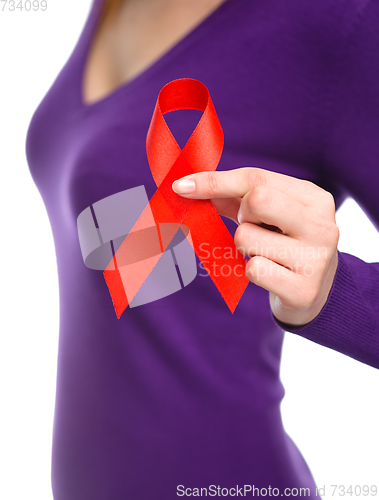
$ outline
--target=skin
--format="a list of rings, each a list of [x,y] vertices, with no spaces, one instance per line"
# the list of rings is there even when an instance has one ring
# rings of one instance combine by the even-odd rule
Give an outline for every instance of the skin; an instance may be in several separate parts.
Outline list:
[[[269,297],[271,309],[276,318],[288,325],[305,325],[317,316],[325,304],[333,282],[338,263],[337,245],[339,238],[339,231],[336,224],[334,198],[330,193],[311,182],[285,175],[254,167],[246,167],[228,171],[204,172],[184,177],[173,183],[173,191],[186,198],[203,199],[211,199],[219,213],[235,221],[238,225],[234,239],[236,246],[242,254],[251,257],[246,266],[246,274],[251,282],[269,291]]]
[[[149,67],[214,11],[214,10],[226,0],[107,0],[92,43],[84,73],[83,84],[83,101],[89,104],[100,100],[118,87],[133,79]]]

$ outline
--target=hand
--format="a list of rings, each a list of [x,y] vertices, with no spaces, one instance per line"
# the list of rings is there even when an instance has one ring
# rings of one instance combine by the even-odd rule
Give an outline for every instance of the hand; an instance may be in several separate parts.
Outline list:
[[[339,238],[339,231],[335,219],[335,206],[333,196],[312,182],[254,167],[247,167],[228,171],[202,172],[184,177],[173,183],[173,191],[186,198],[211,199],[218,212],[239,224],[234,237],[235,244],[242,254],[251,257],[246,266],[246,274],[250,281],[269,291],[270,306],[275,317],[287,325],[303,325],[313,320],[319,313],[327,300],[336,272],[338,261],[337,245]]]

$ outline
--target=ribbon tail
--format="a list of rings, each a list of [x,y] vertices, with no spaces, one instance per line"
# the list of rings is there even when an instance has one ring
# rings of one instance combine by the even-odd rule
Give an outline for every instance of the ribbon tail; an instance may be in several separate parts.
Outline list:
[[[167,223],[172,223],[178,226],[177,220],[172,213],[161,193],[158,189],[129,233],[123,241],[112,259],[103,273],[107,285],[110,293],[116,314],[119,319],[138,292],[154,268],[177,231],[167,231]],[[159,227],[159,223],[165,223],[165,229],[163,239]],[[150,253],[143,258],[138,258],[145,252],[147,247]],[[134,236],[138,233],[139,238],[138,246],[136,245]],[[139,236],[145,230],[145,237]],[[187,240],[191,243],[191,239]]]
[[[225,301],[228,307],[233,314],[249,282],[245,272],[246,264],[246,260],[237,249],[232,236],[220,217],[211,201],[203,200],[206,203],[198,204],[194,207],[182,223],[189,227],[192,237],[195,252]]]

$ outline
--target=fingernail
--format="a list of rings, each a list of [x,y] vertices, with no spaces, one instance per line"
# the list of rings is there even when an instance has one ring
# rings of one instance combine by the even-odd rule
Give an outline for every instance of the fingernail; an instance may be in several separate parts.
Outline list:
[[[178,180],[173,183],[172,188],[177,194],[189,194],[195,191],[196,185],[194,181],[189,179],[180,179],[182,180]]]
[[[238,211],[237,218],[238,223],[241,224],[242,222],[242,213],[241,206]]]

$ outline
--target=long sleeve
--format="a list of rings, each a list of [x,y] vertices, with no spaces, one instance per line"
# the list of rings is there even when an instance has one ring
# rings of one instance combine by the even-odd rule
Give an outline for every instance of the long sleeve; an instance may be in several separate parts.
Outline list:
[[[359,2],[356,16],[334,56],[333,68],[328,89],[324,94],[323,103],[325,111],[324,132],[325,153],[324,174],[328,185],[333,186],[356,200],[376,227],[379,228],[379,28],[379,3],[375,0]],[[347,253],[339,252],[337,272],[326,303],[317,317],[305,326],[292,327],[274,319],[283,329],[340,352],[366,364],[379,368],[379,263],[367,263]]]
[[[332,287],[325,305],[316,318],[305,326],[293,327],[285,324],[274,318],[283,329],[301,336],[324,346],[338,351],[366,364],[379,368],[379,263],[367,263],[354,256],[338,251],[338,267]]]

